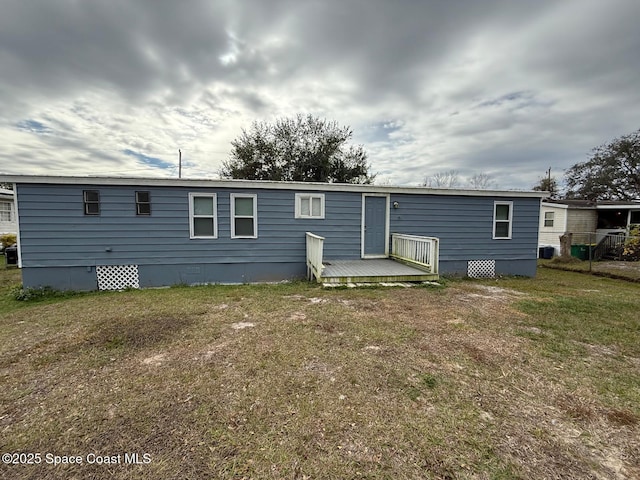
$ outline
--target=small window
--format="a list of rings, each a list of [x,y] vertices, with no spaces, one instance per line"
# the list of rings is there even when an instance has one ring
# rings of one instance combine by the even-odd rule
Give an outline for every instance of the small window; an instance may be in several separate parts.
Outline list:
[[[630,213],[630,224],[636,225],[634,224],[640,224],[640,210],[632,210]]]
[[[231,194],[231,238],[257,238],[257,217],[256,212],[257,208],[257,196],[249,194]]]
[[[150,194],[148,191],[135,191],[136,209],[136,214],[139,215],[147,216],[151,215],[151,211]]]
[[[304,219],[324,219],[324,194],[311,194],[295,193],[295,218]]]
[[[207,194],[189,193],[190,227],[190,238],[217,238],[217,199],[215,194]]]
[[[13,220],[12,209],[13,206],[12,203],[6,202],[0,202],[0,221],[5,222],[10,222]]]
[[[84,215],[100,215],[100,198],[99,191],[95,190],[83,190],[84,208]]]
[[[553,227],[554,225],[554,212],[545,212],[544,215],[544,227]]]
[[[511,239],[512,231],[512,218],[513,202],[494,202],[494,218],[493,239]]]

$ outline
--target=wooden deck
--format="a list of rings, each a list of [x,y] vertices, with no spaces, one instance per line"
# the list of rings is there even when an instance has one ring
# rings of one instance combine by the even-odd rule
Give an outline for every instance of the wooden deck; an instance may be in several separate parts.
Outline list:
[[[325,260],[320,281],[324,283],[367,283],[390,282],[415,282],[436,280],[439,278],[438,274],[431,273],[425,270],[404,264],[390,259],[367,259],[363,260]]]

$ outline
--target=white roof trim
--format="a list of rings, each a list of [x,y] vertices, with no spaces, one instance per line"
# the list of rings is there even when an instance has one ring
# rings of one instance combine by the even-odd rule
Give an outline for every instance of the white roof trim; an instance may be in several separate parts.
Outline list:
[[[155,186],[165,186],[197,188],[242,188],[278,190],[319,191],[332,191],[418,194],[476,196],[525,197],[545,198],[549,196],[549,192],[529,191],[494,190],[452,189],[443,189],[424,187],[410,187],[328,183],[237,180],[156,178],[77,176],[6,175],[0,175],[0,181],[7,182],[29,184],[67,184],[100,185]]]
[[[569,207],[569,205],[565,204],[559,204],[544,202],[542,202],[542,208],[551,208],[568,209]],[[593,208],[591,207],[590,207],[588,208]]]
[[[598,210],[617,210],[632,209],[630,210],[636,209],[640,209],[640,204],[638,203],[629,203],[629,204],[607,205],[597,205],[596,208]]]

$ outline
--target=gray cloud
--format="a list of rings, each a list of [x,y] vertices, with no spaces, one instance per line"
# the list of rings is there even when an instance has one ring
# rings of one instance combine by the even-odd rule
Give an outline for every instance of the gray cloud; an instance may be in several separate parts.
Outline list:
[[[466,177],[479,172],[490,172],[502,188],[530,188],[550,165],[556,173],[585,158],[592,147],[640,127],[640,89],[636,88],[640,72],[640,36],[635,25],[640,13],[640,3],[626,0],[509,1],[505,0],[417,1],[360,0],[348,2],[308,0],[248,1],[138,1],[11,0],[4,2],[0,25],[0,133],[4,141],[0,171],[15,173],[104,173],[166,175],[172,170],[139,164],[127,151],[158,160],[157,165],[169,166],[180,147],[190,162],[186,174],[211,176],[227,157],[231,140],[255,120],[270,120],[299,112],[317,114],[353,127],[355,142],[364,144],[374,169],[394,183],[410,184],[436,172],[456,168]]]

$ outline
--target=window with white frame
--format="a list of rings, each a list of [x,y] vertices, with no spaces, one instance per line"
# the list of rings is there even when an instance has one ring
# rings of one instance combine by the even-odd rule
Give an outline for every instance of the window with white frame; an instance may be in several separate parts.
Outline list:
[[[512,224],[513,202],[494,202],[494,211],[493,234],[493,239],[511,239],[512,235]]]
[[[554,225],[554,213],[556,212],[544,212],[544,227],[553,227]]]
[[[231,238],[257,238],[257,196],[254,194],[230,194],[231,206]]]
[[[135,191],[136,211],[136,215],[142,215],[147,216],[151,215],[151,210],[150,191]]]
[[[100,192],[97,190],[83,190],[84,214],[86,215],[100,215]]]
[[[217,238],[217,199],[216,194],[193,193],[189,193],[190,236],[190,238]]]
[[[300,219],[324,219],[325,214],[324,209],[324,194],[317,194],[295,193],[295,218]]]
[[[0,202],[0,221],[5,222],[12,222],[13,220],[13,214],[12,216],[13,208],[12,210],[13,204],[9,202]]]

